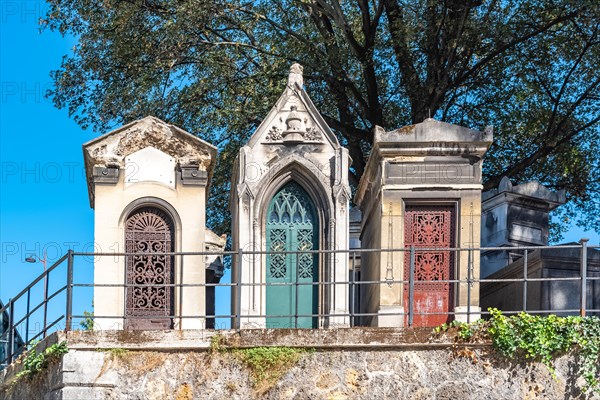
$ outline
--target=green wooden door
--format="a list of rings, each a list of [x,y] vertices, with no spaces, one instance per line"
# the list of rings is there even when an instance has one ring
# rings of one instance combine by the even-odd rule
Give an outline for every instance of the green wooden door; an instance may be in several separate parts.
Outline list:
[[[305,315],[316,314],[318,310],[318,285],[305,285],[309,283],[318,282],[318,258],[316,254],[307,253],[293,254],[270,254],[279,251],[297,251],[314,250],[318,248],[318,223],[313,203],[307,193],[296,182],[290,182],[280,189],[271,201],[268,209],[266,225],[267,251],[267,267],[266,310],[267,316],[266,323],[268,328],[317,328],[317,317],[294,317],[298,315]]]

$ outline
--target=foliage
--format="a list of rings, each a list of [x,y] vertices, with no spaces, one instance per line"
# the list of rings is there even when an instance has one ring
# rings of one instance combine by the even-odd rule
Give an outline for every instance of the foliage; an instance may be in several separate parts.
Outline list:
[[[94,326],[94,318],[93,320],[94,313],[92,312],[88,312],[87,310],[83,310],[83,314],[85,318],[81,321],[80,320],[79,324],[83,329],[84,330],[93,330]]]
[[[472,341],[478,332],[479,333],[482,329],[482,324],[484,324],[483,319],[473,323],[467,323],[456,320],[454,320],[447,324],[445,323],[435,328],[435,333],[447,332],[453,328],[457,329],[456,330],[456,334],[458,339],[462,341]]]
[[[480,129],[487,125],[495,126],[495,137],[484,164],[485,189],[494,188],[505,175],[517,183],[536,179],[554,189],[566,189],[570,203],[558,216],[554,226],[575,215],[584,226],[600,230],[600,219],[591,217],[600,213],[599,93],[600,79],[598,75],[600,2],[593,0],[503,1],[313,0],[251,1],[228,0],[138,1],[48,0],[48,12],[42,25],[76,37],[77,44],[52,75],[56,87],[48,93],[57,108],[65,108],[80,125],[101,131],[152,114],[218,145],[220,154],[212,184],[208,214],[209,225],[221,234],[229,229],[227,205],[233,159],[283,90],[287,70],[292,62],[303,63],[307,90],[328,123],[348,149],[353,160],[351,174],[355,185],[363,173],[376,125],[391,129],[422,121],[428,117]]]
[[[60,357],[68,352],[67,344],[65,340],[63,342],[54,344],[45,349],[42,353],[37,354],[36,350],[33,348],[27,351],[22,360],[23,370],[16,375],[16,378],[26,377],[30,377],[45,369],[53,361],[60,359]]]
[[[454,321],[436,328],[436,332],[446,332],[456,327],[458,339],[465,342],[472,342],[474,337],[487,337],[491,339],[494,349],[507,358],[523,357],[528,359],[542,362],[555,377],[553,359],[557,356],[571,350],[579,351],[580,359],[580,373],[586,381],[587,390],[600,392],[600,318],[575,316],[561,317],[554,315],[543,316],[533,315],[522,312],[513,316],[505,316],[498,309],[490,308],[491,318],[487,321],[480,321],[470,324]]]
[[[116,357],[122,357],[128,354],[129,352],[129,350],[121,348],[110,348],[107,350],[98,350],[101,351],[108,351],[108,352],[113,358]]]
[[[537,360],[545,364],[554,376],[552,358],[575,347],[581,354],[581,372],[590,390],[600,390],[598,378],[600,361],[600,319],[596,317],[559,317],[552,315],[545,317],[531,315],[522,312],[517,315],[509,317],[505,316],[497,309],[490,309],[491,315],[489,331],[495,349],[507,357],[522,355],[526,358]]]
[[[287,347],[258,347],[246,349],[236,349],[231,352],[249,368],[253,379],[253,386],[258,391],[266,391],[276,383],[279,378],[283,375],[300,360],[301,355],[307,351],[306,349],[293,348]]]
[[[219,333],[217,333],[211,337],[210,342],[209,352],[212,353],[220,353],[226,350],[225,342],[225,338]]]
[[[552,362],[553,356],[567,351],[576,341],[576,326],[579,322],[578,317],[569,317],[563,318],[552,315],[545,317],[521,313],[513,317],[503,316],[499,310],[491,310],[492,316],[491,323],[489,330],[495,349],[507,357],[513,357],[517,352],[527,358],[540,360],[554,373]]]
[[[253,382],[254,389],[258,392],[265,392],[271,388],[278,380],[282,376],[299,361],[302,354],[312,352],[314,349],[300,348],[295,348],[279,346],[271,347],[259,347],[239,349],[228,347],[226,338],[221,333],[217,333],[211,337],[209,351],[210,355],[223,354],[231,354],[243,363],[250,371]]]

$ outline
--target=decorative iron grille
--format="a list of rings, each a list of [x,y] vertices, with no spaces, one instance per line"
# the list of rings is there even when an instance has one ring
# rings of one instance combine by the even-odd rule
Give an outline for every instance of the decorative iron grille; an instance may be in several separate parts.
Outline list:
[[[408,249],[411,245],[415,247],[415,289],[426,291],[449,291],[451,285],[447,282],[430,282],[434,281],[452,280],[454,261],[450,251],[420,250],[418,248],[450,248],[454,246],[454,229],[455,224],[454,210],[453,206],[407,206],[405,222],[405,245]],[[405,276],[408,277],[409,271],[408,267],[410,262],[409,254],[405,254]]]
[[[169,284],[173,284],[173,256],[153,253],[173,252],[173,223],[171,217],[161,210],[154,207],[143,207],[130,215],[126,222],[125,235],[125,248],[127,253],[145,253],[141,255],[126,256],[126,260],[126,327],[133,329],[170,328],[173,302],[173,291]],[[127,317],[148,317],[146,318],[127,318]]]

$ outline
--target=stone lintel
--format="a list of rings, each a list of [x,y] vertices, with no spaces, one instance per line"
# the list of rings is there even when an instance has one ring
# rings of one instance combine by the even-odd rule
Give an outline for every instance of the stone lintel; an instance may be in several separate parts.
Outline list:
[[[484,186],[481,184],[477,184],[460,183],[456,184],[387,184],[381,187],[385,190],[401,190],[424,191],[437,191],[460,190],[481,190]]]

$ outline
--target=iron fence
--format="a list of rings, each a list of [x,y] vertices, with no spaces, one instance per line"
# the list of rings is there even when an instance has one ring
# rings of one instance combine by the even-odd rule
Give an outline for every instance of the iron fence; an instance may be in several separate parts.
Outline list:
[[[103,320],[145,319],[149,316],[127,314],[126,301],[128,291],[159,287],[172,294],[172,307],[162,317],[173,322],[172,327],[181,329],[187,320],[202,321],[215,329],[244,328],[242,320],[264,325],[264,319],[293,321],[290,327],[297,327],[300,320],[319,321],[318,326],[335,326],[324,322],[342,318],[346,327],[372,324],[373,318],[396,318],[401,326],[416,326],[415,320],[437,315],[445,319],[460,318],[468,322],[490,313],[485,309],[479,310],[477,298],[490,306],[498,305],[506,315],[524,311],[537,314],[600,315],[600,264],[597,256],[600,246],[589,246],[586,239],[578,244],[555,246],[464,248],[421,248],[322,250],[285,252],[246,251],[242,250],[222,252],[82,253],[69,251],[9,301],[0,311],[8,320],[0,333],[0,346],[4,347],[0,355],[0,366],[8,364],[32,344],[57,330],[100,327]],[[90,275],[103,257],[109,257],[125,271],[126,257],[153,257],[157,256],[173,257],[174,279],[169,283],[127,283],[127,276],[120,283],[98,283]],[[302,254],[310,254],[321,260],[331,260],[325,278],[307,282],[297,278],[291,282],[241,281],[244,268],[260,269],[264,275],[266,258],[277,254],[298,259]],[[269,313],[259,304],[257,312],[243,312],[242,292],[244,288],[265,290],[269,287],[295,287],[296,307],[294,313],[278,314]],[[198,268],[197,262],[191,266],[184,263],[185,257],[204,257],[203,268],[212,260],[221,256],[224,265],[235,264],[236,277],[230,282],[192,283],[182,281],[185,269]],[[342,312],[334,312],[323,307],[311,312],[298,312],[298,289],[309,286],[320,296],[343,288],[347,294]],[[423,266],[416,261],[417,255],[444,251],[453,256],[455,273],[443,279],[436,278],[426,279],[416,273]],[[424,310],[414,304],[421,284],[446,284],[451,294],[448,308]],[[123,310],[110,316],[83,312],[95,290],[113,289],[113,293],[122,293]],[[503,269],[484,278],[476,277],[475,267],[481,257],[494,252],[511,252],[512,261],[508,275]],[[386,274],[384,279],[370,279],[365,271],[374,269],[362,258],[400,255],[402,272],[400,277]],[[212,290],[220,310],[209,308],[196,313],[186,313],[183,306],[185,289],[201,288],[205,294]],[[382,288],[395,289],[402,310],[383,312],[373,309],[374,302],[364,295]],[[340,281],[330,272],[339,265],[348,265],[348,279]],[[544,273],[543,251],[548,251],[554,262]],[[31,299],[40,293],[39,284],[44,285],[43,296],[38,302]],[[544,287],[563,299],[562,303],[555,301]],[[571,257],[563,257],[563,264],[556,262],[562,252]],[[378,274],[389,266],[379,262]],[[501,294],[496,300],[488,295],[495,291]],[[459,310],[449,306],[463,304]],[[557,271],[566,276],[552,276]],[[595,258],[588,257],[590,248]]]

